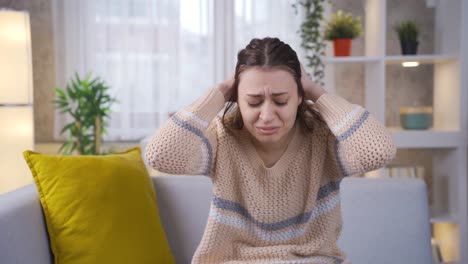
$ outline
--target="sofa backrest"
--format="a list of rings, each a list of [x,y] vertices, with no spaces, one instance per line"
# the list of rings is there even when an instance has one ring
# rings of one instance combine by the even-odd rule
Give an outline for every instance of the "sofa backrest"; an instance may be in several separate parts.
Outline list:
[[[423,181],[416,179],[383,179],[347,178],[341,182],[341,207],[343,219],[343,229],[338,244],[347,254],[353,263],[365,264],[376,263],[382,264],[399,263],[424,264],[431,263],[430,227],[426,188]],[[169,244],[178,264],[189,263],[203,234],[209,211],[212,194],[212,184],[209,178],[202,176],[161,176],[153,177],[162,223],[165,229]],[[36,187],[31,184],[18,190],[0,196],[0,263],[5,264],[23,263],[50,264],[52,260],[48,237]]]
[[[429,213],[425,183],[418,179],[386,179],[346,178],[341,183],[341,206],[343,221],[343,229],[338,244],[347,254],[352,263],[370,263],[389,264],[400,263],[423,264],[432,263],[431,254]],[[205,227],[212,197],[212,184],[209,178],[202,176],[178,176],[163,176],[153,177],[162,222],[172,251],[176,258],[177,263],[189,263],[202,237]]]
[[[338,242],[339,246],[346,252],[353,263],[379,263],[383,264],[398,263],[424,264],[432,263],[431,242],[431,229],[426,184],[421,179],[389,179],[347,178],[341,182],[341,197],[343,225],[342,234]]]
[[[202,237],[205,227],[209,212],[210,203],[213,195],[211,180],[205,176],[178,176],[163,176],[153,177],[153,181],[157,198],[161,221],[166,233],[169,245],[178,264],[190,263],[193,255]]]

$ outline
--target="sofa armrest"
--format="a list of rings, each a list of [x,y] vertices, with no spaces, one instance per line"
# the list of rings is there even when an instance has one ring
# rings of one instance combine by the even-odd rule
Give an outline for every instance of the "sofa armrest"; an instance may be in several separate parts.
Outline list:
[[[35,185],[31,184],[11,192],[0,195],[0,259],[2,264],[21,264],[25,263],[48,264],[52,264],[52,256],[49,245],[49,241],[38,193]]]

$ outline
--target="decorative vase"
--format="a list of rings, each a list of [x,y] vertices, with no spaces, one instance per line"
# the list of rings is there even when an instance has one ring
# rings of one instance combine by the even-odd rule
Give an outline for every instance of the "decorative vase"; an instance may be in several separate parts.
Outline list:
[[[351,51],[351,47],[352,39],[350,38],[343,38],[341,39],[334,39],[333,42],[334,48],[334,52],[335,56],[350,56]]]
[[[416,55],[417,53],[418,44],[420,44],[416,41],[400,41],[401,50],[403,55]]]

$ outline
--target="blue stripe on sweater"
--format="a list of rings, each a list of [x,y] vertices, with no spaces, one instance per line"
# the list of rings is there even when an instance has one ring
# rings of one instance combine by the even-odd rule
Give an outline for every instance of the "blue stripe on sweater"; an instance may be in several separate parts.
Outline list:
[[[342,152],[340,151],[339,144],[340,144],[338,140],[339,139],[336,139],[334,145],[334,151],[337,162],[341,176],[341,178],[348,176],[341,157]]]
[[[212,147],[209,141],[205,136],[201,130],[193,126],[187,122],[182,120],[175,115],[173,115],[171,119],[179,126],[191,132],[201,138],[202,142],[204,143],[208,151],[208,162],[203,172],[202,171],[202,175],[208,175],[210,174],[210,170],[212,165],[213,155]]]
[[[308,229],[308,225],[300,225],[294,226],[294,228],[282,231],[272,230],[274,227],[279,228],[278,223],[284,222],[284,221],[271,224],[260,223],[254,219],[245,219],[245,217],[241,215],[230,215],[225,213],[225,211],[233,211],[228,209],[219,209],[213,202],[213,206],[210,211],[210,217],[218,222],[237,228],[242,229],[253,234],[260,239],[272,242],[283,242],[303,236]],[[314,207],[310,214],[305,222],[310,222],[320,217],[330,213],[340,202],[340,197],[336,194],[326,201],[323,202]],[[269,224],[270,229],[264,228]]]
[[[338,181],[330,181],[330,182],[320,188],[317,195],[317,199],[318,201],[326,197],[331,193],[339,189],[341,187],[339,186],[340,182]]]
[[[340,264],[344,262],[345,260],[335,256],[323,256],[319,255],[321,256],[316,256],[305,258],[294,260],[273,261],[264,262],[260,263],[261,264],[301,264],[320,263],[324,263],[325,259],[329,258],[333,259],[333,263],[336,264]]]
[[[254,223],[257,226],[262,229],[271,231],[276,230],[282,229],[292,225],[304,223],[310,218],[311,212],[302,213],[294,217],[275,223],[263,223],[257,220],[241,205],[235,202],[224,199],[219,197],[215,197],[213,201],[214,205],[219,208],[222,209],[238,213]]]
[[[237,213],[242,216],[251,221],[257,226],[261,229],[271,231],[283,229],[293,225],[301,224],[305,223],[311,219],[314,210],[307,212],[302,213],[298,215],[288,219],[274,223],[264,223],[257,220],[249,213],[247,209],[240,204],[220,197],[214,196],[213,203],[216,207],[222,209],[230,211]]]
[[[366,121],[369,115],[369,113],[366,109],[365,111],[357,121],[345,132],[336,138],[335,144],[334,145],[334,149],[335,157],[336,157],[339,169],[342,176],[341,178],[345,177],[350,175],[349,174],[345,167],[344,161],[342,158],[342,154],[343,154],[340,148],[339,147],[340,142],[348,138]]]
[[[353,134],[362,124],[368,117],[369,116],[369,112],[366,110],[356,122],[345,132],[341,135],[337,137],[338,141],[342,141],[344,140]]]

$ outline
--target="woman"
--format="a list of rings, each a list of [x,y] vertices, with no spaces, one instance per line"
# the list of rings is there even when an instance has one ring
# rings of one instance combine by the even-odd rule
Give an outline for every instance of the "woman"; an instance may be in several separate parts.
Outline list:
[[[214,196],[211,204],[210,213],[203,237],[191,263],[350,263],[345,254],[337,245],[342,226],[339,192],[339,184],[343,177],[376,169],[385,165],[395,157],[396,149],[390,133],[365,109],[325,90],[311,81],[303,71],[295,51],[288,45],[275,38],[254,39],[239,53],[234,78],[218,84],[195,102],[177,112],[155,135],[146,150],[146,159],[158,171],[175,174],[206,175],[212,179]],[[228,102],[223,115],[217,115]]]

